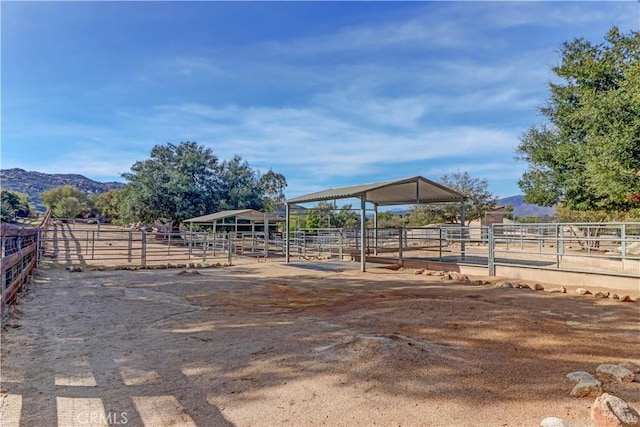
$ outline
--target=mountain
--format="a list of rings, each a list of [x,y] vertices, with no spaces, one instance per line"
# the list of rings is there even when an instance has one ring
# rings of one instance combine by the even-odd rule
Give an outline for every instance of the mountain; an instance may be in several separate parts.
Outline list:
[[[551,216],[555,215],[555,207],[545,207],[533,204],[528,204],[524,202],[524,196],[522,195],[513,196],[504,198],[498,200],[498,205],[503,205],[505,206],[511,204],[514,209],[514,217],[535,216],[542,216],[547,215]]]
[[[40,200],[39,195],[43,192],[49,189],[65,185],[71,185],[89,194],[98,194],[106,192],[109,190],[122,188],[125,184],[117,182],[97,182],[78,174],[49,174],[33,171],[27,171],[17,168],[0,170],[0,186],[4,189],[29,194],[31,204],[38,210],[43,211],[46,209]]]
[[[524,195],[517,195],[499,199],[498,198],[497,205],[499,206],[511,204],[514,208],[514,214],[516,217],[537,216],[541,217],[547,215],[551,216],[555,215],[555,207],[545,207],[533,204],[528,204],[524,202]],[[409,213],[410,209],[395,208],[387,211],[390,213],[395,214],[399,214],[403,216]],[[371,214],[367,216],[373,216]]]

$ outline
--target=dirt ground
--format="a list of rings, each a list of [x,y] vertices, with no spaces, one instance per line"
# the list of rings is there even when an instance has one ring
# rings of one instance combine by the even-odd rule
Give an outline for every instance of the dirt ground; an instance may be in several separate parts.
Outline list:
[[[594,398],[573,398],[568,395],[575,384],[564,377],[572,371],[593,371],[601,363],[640,362],[640,304],[576,295],[570,286],[566,294],[465,284],[435,276],[417,275],[410,269],[370,268],[367,273],[341,268],[341,264],[297,263],[293,266],[253,261],[231,267],[193,270],[88,271],[72,272],[50,265],[43,268],[2,331],[0,418],[1,426],[86,426],[90,425],[165,426],[538,426],[547,415],[563,418],[575,426],[592,426],[588,413]],[[605,390],[640,408],[640,383],[604,383]]]

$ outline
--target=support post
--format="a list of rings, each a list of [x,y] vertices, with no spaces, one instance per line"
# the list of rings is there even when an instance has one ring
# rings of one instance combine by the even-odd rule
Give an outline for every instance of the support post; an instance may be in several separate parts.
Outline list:
[[[464,259],[465,257],[465,238],[466,240],[465,231],[465,224],[466,220],[465,215],[465,201],[463,198],[461,205],[461,258]]]
[[[131,262],[132,252],[132,233],[134,232],[129,232],[128,237],[128,260],[129,264]]]
[[[360,226],[361,242],[361,246],[360,250],[361,256],[361,271],[364,272],[366,271],[366,196],[361,196],[361,222]]]
[[[286,216],[285,225],[285,240],[284,244],[285,254],[285,262],[288,263],[290,262],[289,248],[290,246],[290,207],[288,203],[286,203],[285,206],[285,218]]]
[[[217,229],[217,219],[213,224],[213,255],[215,258],[216,254],[216,247],[217,243],[216,239]]]
[[[494,229],[494,224],[487,228],[488,248],[488,276],[495,276],[495,252]]]
[[[622,224],[621,227],[621,258],[623,262],[623,269],[624,267],[624,262],[626,258],[626,254],[627,250],[626,245],[626,224]]]
[[[403,245],[404,229],[403,227],[399,227],[399,240],[398,259],[398,263],[401,267],[403,264]]]
[[[374,206],[373,214],[374,214],[373,218],[374,224],[374,255],[378,256],[378,205],[377,202]]]
[[[146,267],[146,232],[142,230],[141,239],[141,265],[143,268]]]
[[[268,257],[269,253],[269,235],[270,237],[269,228],[269,221],[267,215],[268,214],[265,214],[264,219],[264,226],[265,246],[265,262]]]
[[[560,226],[556,222],[555,227],[555,242],[556,262],[556,269],[560,269],[560,250],[559,246],[560,240]]]

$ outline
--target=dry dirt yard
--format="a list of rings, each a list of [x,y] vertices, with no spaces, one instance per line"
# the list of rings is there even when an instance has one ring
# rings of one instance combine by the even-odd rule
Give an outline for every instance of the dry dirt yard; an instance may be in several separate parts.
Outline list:
[[[90,271],[70,272],[61,267],[45,266],[2,331],[0,417],[2,426],[86,426],[90,425],[165,426],[538,426],[543,418],[557,415],[575,427],[592,425],[588,414],[594,398],[569,398],[574,383],[564,377],[571,371],[591,371],[601,363],[640,362],[640,304],[576,295],[570,286],[566,294],[468,284],[417,274],[410,269],[371,268],[366,274],[354,269],[307,268],[322,264],[298,263],[298,267],[254,262],[223,268],[191,270]],[[604,389],[640,409],[640,383],[604,383]]]

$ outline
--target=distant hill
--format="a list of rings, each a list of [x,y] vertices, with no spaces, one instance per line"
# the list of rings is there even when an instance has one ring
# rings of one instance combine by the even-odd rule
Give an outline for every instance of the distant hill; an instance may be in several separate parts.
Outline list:
[[[71,185],[89,194],[100,194],[112,189],[118,189],[123,187],[124,183],[114,182],[97,182],[78,174],[49,174],[33,171],[27,171],[19,168],[0,170],[0,186],[4,189],[29,194],[31,204],[40,211],[46,210],[39,198],[40,193],[53,188],[65,185]]]
[[[537,205],[524,203],[524,195],[517,195],[499,199],[497,202],[498,206],[511,204],[514,208],[514,214],[516,217],[533,216],[541,216],[547,215],[551,216],[555,215],[555,207],[544,207]],[[409,209],[396,208],[388,211],[393,214],[399,214],[403,216],[409,213]],[[373,216],[371,214],[367,216]]]
[[[524,195],[518,195],[499,199],[498,201],[498,205],[512,205],[514,209],[514,217],[535,216],[542,216],[547,215],[551,216],[555,215],[555,207],[545,207],[533,204],[528,204],[524,202]]]

